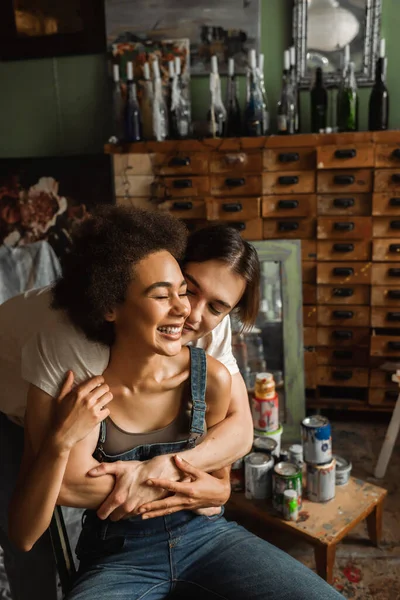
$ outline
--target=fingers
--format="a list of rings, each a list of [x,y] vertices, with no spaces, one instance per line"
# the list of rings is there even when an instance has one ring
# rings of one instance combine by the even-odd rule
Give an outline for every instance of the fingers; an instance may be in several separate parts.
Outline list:
[[[193,466],[188,462],[178,455],[175,455],[174,458],[176,464],[179,468],[181,470],[184,472],[194,476],[196,478],[200,477],[203,473],[202,471]]]
[[[62,386],[58,399],[61,400],[69,393],[71,392],[73,386],[74,380],[74,375],[73,371],[68,371],[67,374],[66,378]]]
[[[121,464],[117,461],[113,463],[102,463],[98,466],[88,471],[87,475],[94,477],[102,476],[107,474],[118,475],[121,471]],[[109,409],[104,409],[107,410]]]
[[[174,506],[170,508],[162,510],[158,510],[147,513],[143,515],[142,514],[142,519],[145,519],[144,520],[162,516],[164,516],[177,512],[181,510],[186,510],[189,508],[185,505],[181,504],[181,505]]]
[[[79,394],[82,399],[85,399],[88,405],[93,406],[97,405],[101,401],[102,397],[108,394],[111,394],[111,397],[107,396],[108,399],[106,403],[107,403],[112,399],[112,395],[109,390],[109,386],[105,383],[103,383],[95,388],[89,393],[84,396],[82,393]]]
[[[195,504],[195,500],[179,494],[174,495],[166,497],[167,498],[146,503],[139,507],[137,513],[142,514],[157,511],[166,511],[165,514],[169,514],[167,512],[178,507],[184,507],[185,509],[192,508]]]
[[[101,376],[96,376],[78,385],[75,391],[77,393],[78,397],[83,398],[87,396],[104,383],[104,378]]]
[[[191,486],[189,482],[178,482],[172,481],[168,479],[158,478],[160,479],[155,478],[153,479],[148,479],[145,483],[150,486],[159,487],[168,491],[176,493],[180,493],[189,496],[193,495],[193,486]]]

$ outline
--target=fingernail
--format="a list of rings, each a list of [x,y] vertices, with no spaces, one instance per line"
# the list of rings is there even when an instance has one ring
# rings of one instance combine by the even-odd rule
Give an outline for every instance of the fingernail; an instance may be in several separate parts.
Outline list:
[[[176,460],[180,461],[181,463],[183,459],[178,455],[176,455]]]
[[[145,513],[146,511],[146,509],[144,508],[140,508],[139,511],[141,513]]]
[[[97,473],[98,472],[98,468],[94,468],[90,470],[90,473]]]
[[[153,485],[153,481],[151,480],[147,480],[146,483],[147,485],[152,486]]]
[[[147,515],[142,515],[142,519],[145,520],[143,519],[147,519],[150,517]]]

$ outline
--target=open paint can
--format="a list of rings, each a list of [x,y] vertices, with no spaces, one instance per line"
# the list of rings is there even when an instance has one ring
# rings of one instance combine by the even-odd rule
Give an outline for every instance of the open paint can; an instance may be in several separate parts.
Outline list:
[[[283,431],[283,427],[280,425],[279,429],[275,431],[271,432],[267,432],[254,429],[254,436],[262,438],[270,438],[276,442],[276,448],[272,451],[272,455],[278,457],[280,456],[281,448],[281,439]]]
[[[336,460],[336,465],[335,484],[338,486],[347,484],[349,480],[352,468],[352,463],[346,459],[340,456],[334,455],[334,457]]]

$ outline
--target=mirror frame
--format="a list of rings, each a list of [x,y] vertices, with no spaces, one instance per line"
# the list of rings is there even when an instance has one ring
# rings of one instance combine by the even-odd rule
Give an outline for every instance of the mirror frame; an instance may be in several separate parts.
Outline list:
[[[375,72],[375,65],[379,47],[380,37],[382,4],[382,0],[366,0],[365,34],[363,56],[363,65],[361,71],[356,71],[356,77],[358,86],[363,87],[372,86],[374,82]],[[308,0],[294,0],[293,15],[293,42],[296,49],[296,73],[300,89],[310,89],[312,82],[312,78],[306,74],[307,34],[308,10]],[[336,73],[324,73],[324,81],[327,87],[337,87],[340,81],[340,76]]]
[[[257,251],[260,261],[279,262],[280,266],[283,323],[284,381],[285,403],[285,416],[286,420],[283,424],[282,442],[286,443],[300,441],[300,424],[305,416],[305,386],[304,363],[303,323],[301,261],[301,242],[297,240],[266,240],[258,242],[251,242]]]

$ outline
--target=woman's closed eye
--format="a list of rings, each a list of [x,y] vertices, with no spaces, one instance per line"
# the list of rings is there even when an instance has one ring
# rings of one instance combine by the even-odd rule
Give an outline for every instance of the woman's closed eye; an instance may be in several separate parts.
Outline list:
[[[214,306],[210,304],[209,307],[210,311],[216,316],[220,316],[221,315],[223,311],[221,311],[217,310]]]

